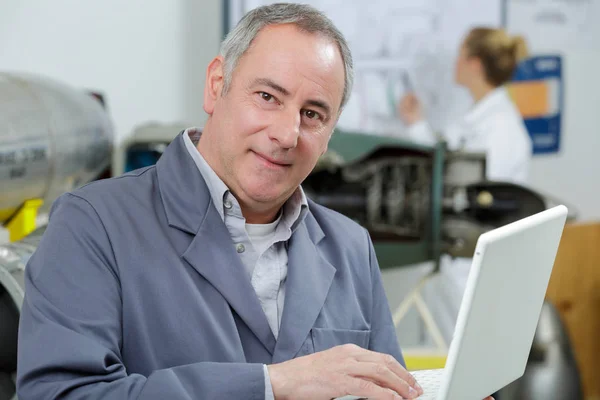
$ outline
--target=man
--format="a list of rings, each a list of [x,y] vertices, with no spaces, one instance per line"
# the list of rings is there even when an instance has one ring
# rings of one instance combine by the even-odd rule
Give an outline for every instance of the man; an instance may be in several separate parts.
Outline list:
[[[204,108],[209,117],[202,132],[190,128],[176,137],[155,166],[109,180],[92,183],[55,201],[46,233],[26,270],[26,290],[19,335],[18,395],[21,400],[57,398],[72,399],[329,399],[349,394],[381,399],[414,398],[423,391],[404,367],[372,244],[366,230],[344,217],[307,200],[300,186],[324,151],[352,86],[352,62],[346,42],[328,19],[310,7],[297,5],[274,5],[249,12],[224,42],[221,54],[207,68]]]

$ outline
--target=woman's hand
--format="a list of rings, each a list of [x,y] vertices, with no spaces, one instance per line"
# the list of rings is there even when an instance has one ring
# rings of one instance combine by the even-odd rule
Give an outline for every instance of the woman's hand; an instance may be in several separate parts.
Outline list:
[[[417,97],[413,93],[409,93],[403,97],[398,105],[398,113],[403,122],[408,125],[411,125],[423,119],[422,107]]]

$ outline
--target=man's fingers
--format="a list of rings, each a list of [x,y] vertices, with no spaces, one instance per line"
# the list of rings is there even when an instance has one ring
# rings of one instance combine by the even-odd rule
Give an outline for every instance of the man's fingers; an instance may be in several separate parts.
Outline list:
[[[410,386],[407,382],[402,379],[385,365],[380,363],[364,362],[354,362],[348,367],[347,371],[351,376],[367,380],[383,388],[387,388],[392,390],[405,398],[409,399],[416,398],[419,394],[416,389]]]
[[[395,358],[389,355],[362,349],[355,357],[356,360],[363,362],[369,362],[384,365],[396,375],[410,386],[416,390],[420,395],[424,392],[413,376],[400,364],[399,364]]]
[[[400,400],[404,398],[394,391],[386,388],[381,387],[371,381],[348,376],[343,382],[344,395],[357,396],[363,398],[387,400]]]

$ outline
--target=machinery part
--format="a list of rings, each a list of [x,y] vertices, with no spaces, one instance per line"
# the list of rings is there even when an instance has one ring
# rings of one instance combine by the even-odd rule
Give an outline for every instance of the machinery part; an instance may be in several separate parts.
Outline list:
[[[499,400],[509,399],[580,400],[584,399],[579,371],[566,329],[557,310],[550,302],[546,301],[543,306],[531,350],[527,366],[524,375],[519,379],[500,391],[498,395]]]
[[[454,151],[445,153],[445,160],[444,183],[446,187],[463,187],[476,182],[480,182],[486,179],[486,153],[469,153],[461,151]]]
[[[453,257],[463,257],[468,258],[472,257],[475,250],[476,244],[479,236],[487,231],[494,229],[494,226],[483,225],[479,222],[447,215],[442,222],[442,242],[443,244],[442,253],[448,254]]]
[[[118,176],[135,169],[141,168],[155,164],[162,155],[167,146],[175,137],[180,132],[194,125],[181,122],[166,124],[155,122],[150,122],[138,126],[125,138],[120,143],[115,149],[113,153],[112,172],[112,176]]]
[[[17,367],[17,337],[20,312],[24,297],[24,274],[27,263],[37,246],[46,227],[42,226],[33,232],[21,241],[0,245],[0,363],[0,400],[7,400],[14,395],[14,379]]]
[[[393,238],[401,240],[422,239],[425,235],[426,224],[430,209],[429,201],[431,186],[431,157],[406,156],[397,158],[391,157],[374,157],[361,162],[345,166],[333,164],[314,172],[304,181],[303,186],[308,196],[318,203],[349,216],[367,228],[375,240]]]
[[[5,225],[9,233],[9,240],[14,242],[25,237],[35,229],[37,225],[37,220],[38,210],[43,202],[41,199],[25,200],[23,204]]]
[[[367,228],[375,240],[409,241],[426,239],[431,210],[432,166],[432,157],[400,154],[396,156],[369,157],[348,165],[332,162],[311,174],[303,184],[308,196],[315,201],[352,218]],[[478,181],[467,184],[454,186],[449,185],[445,188],[441,234],[441,252],[456,257],[472,257],[478,237],[484,232],[545,210],[546,206],[545,199],[537,193],[520,185],[503,182]],[[478,158],[465,162],[462,158],[453,157],[451,163],[459,163],[461,172],[473,168],[471,176],[476,177],[483,170]]]
[[[530,189],[513,183],[485,181],[468,185],[466,189],[469,206],[463,213],[463,216],[468,217],[481,223],[491,225],[496,227],[504,225],[529,216],[542,211],[546,209],[546,204],[542,196]]]
[[[0,223],[5,223],[26,200],[38,198],[44,201],[42,211],[48,209],[56,197],[96,178],[110,166],[112,149],[113,131],[112,123],[97,96],[88,94],[47,78],[26,74],[0,73],[0,187]]]
[[[546,209],[546,203],[543,197],[530,189],[512,183],[483,181],[454,189],[450,196],[444,199],[444,217],[442,221],[442,237],[443,247],[442,252],[454,257],[472,257],[479,236],[485,232],[542,211]]]

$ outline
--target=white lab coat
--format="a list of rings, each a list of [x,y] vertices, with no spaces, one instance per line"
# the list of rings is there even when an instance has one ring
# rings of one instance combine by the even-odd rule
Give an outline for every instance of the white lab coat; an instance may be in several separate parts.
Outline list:
[[[516,107],[509,97],[505,88],[501,87],[495,89],[474,105],[464,117],[444,130],[441,135],[447,141],[449,150],[460,150],[479,152],[485,152],[487,159],[487,179],[513,182],[521,184],[527,183],[532,151],[532,142],[521,117]],[[435,143],[438,139],[427,122],[421,121],[409,127],[407,132],[410,139],[420,143],[431,145]]]
[[[486,153],[486,176],[488,180],[506,181],[521,184],[527,184],[532,148],[532,143],[521,116],[505,89],[501,87],[494,90],[474,105],[464,118],[448,127],[440,135],[447,141],[449,150],[460,150]],[[453,259],[445,255],[441,260],[440,271],[423,289],[423,296],[448,344],[451,339],[471,265],[471,259],[467,258]],[[408,133],[410,139],[420,143],[432,145],[439,139],[426,121],[415,124],[409,128]]]

